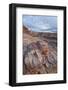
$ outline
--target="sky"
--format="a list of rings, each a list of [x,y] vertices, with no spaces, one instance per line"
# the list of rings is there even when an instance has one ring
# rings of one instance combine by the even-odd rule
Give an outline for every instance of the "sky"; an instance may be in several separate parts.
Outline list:
[[[57,32],[57,16],[47,16],[33,15],[23,15],[22,17],[23,21],[22,19],[24,25],[30,30],[31,30],[35,32]]]

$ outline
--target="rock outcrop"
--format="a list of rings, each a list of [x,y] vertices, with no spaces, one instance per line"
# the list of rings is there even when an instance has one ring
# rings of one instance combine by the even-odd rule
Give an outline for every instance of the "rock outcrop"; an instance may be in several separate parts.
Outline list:
[[[57,34],[55,33],[40,33],[42,34],[35,32],[33,32],[29,31],[24,25],[23,30],[23,72],[24,76],[26,74],[42,74],[53,73],[57,73]],[[49,38],[52,37],[54,38]]]

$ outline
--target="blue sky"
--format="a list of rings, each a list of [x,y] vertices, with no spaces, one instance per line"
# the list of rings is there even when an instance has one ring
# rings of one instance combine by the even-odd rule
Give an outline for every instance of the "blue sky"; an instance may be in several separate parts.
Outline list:
[[[37,15],[39,16],[35,15],[23,15],[23,17],[22,17],[24,25],[30,30],[31,30],[35,32],[56,32],[57,30],[57,17],[55,16],[43,16]]]

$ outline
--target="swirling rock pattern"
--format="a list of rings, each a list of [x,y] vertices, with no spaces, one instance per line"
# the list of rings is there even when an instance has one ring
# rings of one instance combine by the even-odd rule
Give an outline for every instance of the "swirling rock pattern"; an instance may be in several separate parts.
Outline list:
[[[41,33],[33,32],[29,31],[24,25],[23,30],[23,73],[24,75],[29,74],[44,74],[53,73],[57,73],[57,33]]]

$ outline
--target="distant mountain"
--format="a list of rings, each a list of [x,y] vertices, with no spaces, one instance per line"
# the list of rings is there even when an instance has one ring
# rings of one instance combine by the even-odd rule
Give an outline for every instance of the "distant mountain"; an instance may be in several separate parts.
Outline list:
[[[38,34],[38,32],[34,32],[30,30],[25,26],[23,26],[23,32],[28,34],[32,36],[37,36]]]
[[[30,30],[25,26],[23,26],[23,32],[27,32],[26,33],[31,35],[33,36],[37,36],[41,37],[40,36],[45,38],[49,38],[52,39],[50,38],[57,39],[57,33],[55,32],[34,32],[31,30]]]

